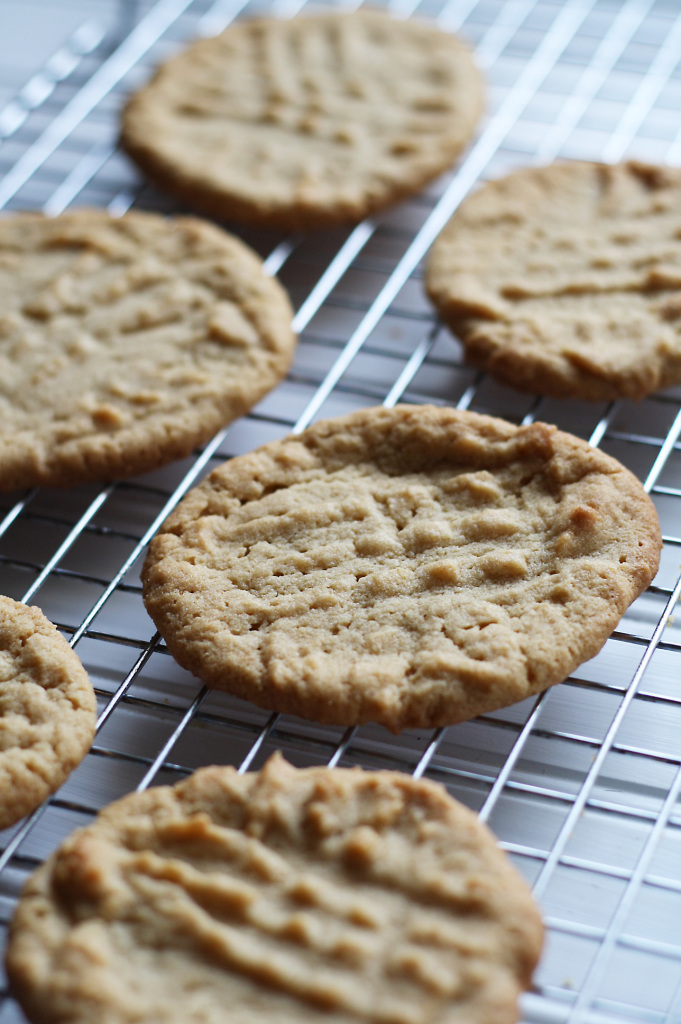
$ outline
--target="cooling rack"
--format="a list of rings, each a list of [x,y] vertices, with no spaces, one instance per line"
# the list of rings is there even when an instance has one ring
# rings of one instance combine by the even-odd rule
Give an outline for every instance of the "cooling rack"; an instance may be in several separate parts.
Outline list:
[[[427,16],[470,40],[487,81],[487,114],[477,137],[454,171],[410,201],[353,229],[293,237],[239,230],[291,292],[301,341],[293,369],[282,386],[192,457],[145,476],[107,486],[17,494],[0,498],[0,592],[39,605],[77,649],[97,689],[100,728],[92,751],[59,792],[30,818],[0,835],[0,927],[4,933],[26,875],[74,828],[89,821],[102,805],[134,789],[175,780],[211,761],[254,769],[276,748],[294,762],[388,767],[435,779],[487,821],[542,903],[548,932],[544,957],[522,1006],[524,1022],[680,1022],[681,1011],[681,630],[672,613],[681,589],[681,388],[666,390],[638,404],[542,400],[512,391],[464,365],[458,343],[439,325],[422,292],[422,257],[459,202],[479,180],[558,157],[613,161],[628,156],[677,164],[681,155],[681,11],[677,0],[395,0],[383,4],[402,17]],[[538,417],[576,433],[620,459],[640,477],[658,507],[664,536],[662,565],[653,586],[635,602],[598,656],[542,696],[449,729],[393,736],[375,726],[343,731],[265,712],[223,694],[210,693],[172,661],[142,606],[139,570],[148,540],[180,497],[218,462],[305,426],[316,418],[399,401],[456,405],[526,423]],[[294,17],[303,1],[147,0],[122,8],[120,24],[105,34],[88,22],[0,113],[0,206],[7,210],[39,207],[54,215],[72,204],[177,212],[179,208],[149,187],[117,149],[117,115],[124,97],[184,41],[256,12]],[[22,1022],[22,1014],[4,989],[0,994],[0,1024]]]

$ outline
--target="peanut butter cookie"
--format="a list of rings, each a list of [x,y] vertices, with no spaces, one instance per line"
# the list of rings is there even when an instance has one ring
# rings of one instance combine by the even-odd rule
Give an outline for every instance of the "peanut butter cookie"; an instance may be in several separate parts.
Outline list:
[[[154,182],[210,216],[233,218],[286,229],[305,229],[358,221],[371,212],[412,193],[450,166],[472,135],[481,110],[481,82],[466,47],[456,38],[425,22],[398,20],[381,11],[361,10],[353,12],[328,11],[290,20],[260,19],[235,23],[218,37],[199,40],[161,67],[149,85],[132,97],[123,113],[122,142],[126,150]]]
[[[433,247],[427,267],[426,290],[446,324],[462,339],[469,361],[519,389],[561,397],[607,400],[623,397],[639,399],[660,388],[681,382],[681,170],[628,163],[614,166],[585,163],[561,164],[523,170],[484,186],[461,206]]]
[[[519,428],[501,420],[443,408],[404,406],[393,409],[374,408],[314,425],[299,436],[272,443],[221,466],[183,500],[153,540],[143,572],[145,604],[176,660],[213,687],[228,690],[261,706],[341,725],[378,721],[393,730],[450,724],[519,700],[565,678],[577,665],[596,654],[632,600],[649,584],[657,568],[661,543],[656,511],[638,481],[618,462],[578,439],[543,423]]]
[[[517,1020],[517,994],[528,985],[542,945],[542,924],[526,885],[472,812],[458,804],[439,785],[397,773],[325,768],[296,769],[274,756],[259,773],[240,774],[228,767],[204,768],[174,787],[159,787],[126,797],[105,809],[93,824],[71,835],[27,884],[12,923],[7,962],[11,986],[31,1021],[41,1024],[131,1024],[142,1021],[157,1024],[248,1024],[254,1020],[282,1024],[352,1024],[511,1024]]]
[[[0,830],[8,827],[35,809],[58,788],[89,750],[94,735],[96,706],[95,694],[78,656],[38,608],[28,606],[0,595]]]
[[[51,219],[35,213],[0,219],[0,491],[41,484],[60,485],[120,477],[146,471],[183,456],[249,408],[285,375],[296,343],[290,327],[292,311],[282,288],[265,274],[257,257],[244,245],[213,225],[193,219],[170,220],[137,211],[116,219],[99,210],[85,210]]]

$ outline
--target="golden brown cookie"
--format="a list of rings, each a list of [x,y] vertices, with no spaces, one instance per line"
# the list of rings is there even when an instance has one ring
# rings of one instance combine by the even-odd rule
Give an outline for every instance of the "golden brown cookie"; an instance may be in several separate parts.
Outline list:
[[[613,459],[576,438],[541,423],[519,428],[502,420],[436,407],[372,408],[324,423],[223,464],[182,501],[152,542],[143,573],[145,604],[176,660],[210,685],[249,699],[261,706],[341,725],[378,721],[393,730],[450,724],[514,702],[564,679],[576,666],[597,653],[629,604],[654,578],[662,542],[654,506],[634,476]]]
[[[94,691],[78,656],[38,608],[28,606],[0,595],[0,830],[8,827],[36,808],[57,789],[83,758],[91,746],[95,728],[96,701]]]
[[[132,97],[123,113],[122,142],[126,150],[155,183],[207,214],[289,229],[305,229],[358,221],[370,213],[416,191],[449,166],[470,139],[481,110],[481,82],[466,47],[457,39],[425,22],[398,20],[381,11],[363,10],[352,12],[328,11],[290,20],[260,19],[235,23],[218,37],[199,40],[160,68],[150,84]]]
[[[27,884],[12,923],[7,963],[11,986],[31,1021],[41,1024],[130,1024],[142,1021],[157,1024],[248,1024],[255,1020],[291,1024],[352,1024],[511,1024],[517,1020],[517,994],[528,985],[542,945],[542,924],[526,885],[473,813],[453,800],[441,786],[398,773],[320,768],[296,769],[274,756],[259,773],[240,774],[228,767],[204,768],[174,787],[159,787],[126,797],[105,809],[93,824],[73,834]]]
[[[193,219],[171,220],[137,211],[116,219],[99,210],[84,210],[51,219],[37,214],[19,215],[0,220],[0,491],[39,484],[58,485],[125,476],[155,468],[188,452],[249,408],[284,376],[296,342],[290,326],[292,311],[282,288],[265,274],[257,257],[244,245],[215,226]]]
[[[601,400],[623,397],[640,399],[657,389],[681,382],[681,170],[630,163],[612,166],[587,163],[560,164],[520,171],[485,185],[462,205],[433,246],[427,268],[426,289],[446,324],[462,339],[469,361],[518,388],[543,394]]]

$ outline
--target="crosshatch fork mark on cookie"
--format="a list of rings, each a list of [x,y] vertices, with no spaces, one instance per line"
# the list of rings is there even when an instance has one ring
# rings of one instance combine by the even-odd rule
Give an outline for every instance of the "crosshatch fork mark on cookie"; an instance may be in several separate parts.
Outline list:
[[[462,42],[424,22],[406,23],[379,11],[329,12],[287,21],[262,19],[235,24],[219,37],[201,40],[159,69],[153,81],[131,99],[123,115],[122,142],[135,161],[159,184],[211,215],[231,216],[287,228],[306,228],[360,220],[364,215],[416,190],[451,164],[471,135],[482,104],[479,77]]]
[[[426,288],[445,322],[462,338],[469,360],[518,388],[561,397],[574,396],[597,400],[625,397],[637,399],[681,380],[681,173],[678,169],[649,166],[634,162],[611,166],[576,162],[522,170],[484,186],[462,205],[434,245],[427,268]]]
[[[168,219],[136,211],[115,219],[102,210],[85,209],[50,218],[37,214],[19,214],[1,221],[0,235],[0,491],[39,484],[61,485],[126,476],[158,467],[185,454],[248,409],[283,377],[291,360],[296,340],[290,326],[292,310],[283,289],[264,273],[261,262],[249,248],[212,224],[189,218]]]
[[[74,834],[29,883],[13,923],[8,962],[11,980],[30,1019],[43,1022],[94,1020],[105,1012],[109,1022],[200,1020],[217,1024],[229,1005],[229,1019],[241,1024],[254,1019],[316,1023],[320,1013],[334,1024],[432,1024],[459,1021],[469,1024],[510,1024],[517,1019],[517,993],[527,985],[541,948],[542,926],[526,886],[474,815],[434,784],[400,775],[319,768],[297,771],[275,755],[259,773],[238,774],[229,767],[204,768],[174,788],[158,787],[112,804],[93,825]]]
[[[221,467],[183,501],[153,542],[143,576],[146,605],[175,657],[207,682],[276,709],[346,725],[374,719],[396,729],[453,722],[520,699],[565,677],[577,664],[596,653],[630,602],[650,582],[659,558],[660,538],[655,512],[637,480],[616,461],[543,423],[520,429],[499,420],[441,409],[403,406],[393,410],[374,409],[312,427],[301,436],[270,445]]]

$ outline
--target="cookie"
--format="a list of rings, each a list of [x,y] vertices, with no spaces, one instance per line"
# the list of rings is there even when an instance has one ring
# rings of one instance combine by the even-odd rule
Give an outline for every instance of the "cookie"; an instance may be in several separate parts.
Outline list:
[[[228,690],[261,706],[329,723],[355,725],[374,720],[393,730],[451,724],[522,699],[561,680],[599,650],[629,604],[652,581],[662,542],[655,509],[637,480],[618,462],[578,439],[540,422],[520,428],[498,419],[436,407],[373,408],[323,423],[222,465],[182,501],[152,542],[143,571],[145,605],[177,661],[215,688]]]
[[[259,19],[234,23],[222,35],[197,41],[160,68],[150,83],[130,99],[122,115],[122,146],[155,183],[206,214],[287,229],[307,229],[354,222],[414,192],[451,165],[473,133],[482,105],[481,81],[466,47],[458,39],[424,22],[399,20],[379,11],[363,10],[352,12],[329,11],[291,20]]]
[[[520,389],[553,396],[605,400],[620,398],[640,399],[657,389],[681,382],[681,170],[630,163],[613,166],[585,163],[561,164],[520,171],[485,185],[461,206],[433,247],[427,266],[426,289],[445,323],[462,339],[469,362]]]
[[[244,245],[215,226],[193,219],[170,220],[136,211],[116,219],[99,210],[84,210],[51,219],[37,214],[20,214],[0,221],[0,491],[36,485],[63,485],[115,478],[146,471],[183,456],[249,408],[284,376],[294,351],[290,305],[281,287],[265,274],[257,257]]]
[[[61,785],[90,749],[95,729],[96,701],[93,688],[78,656],[40,610],[0,595],[0,830],[8,827],[35,809]]]
[[[371,1022],[377,1024],[511,1024],[517,1020],[517,994],[528,985],[542,945],[542,924],[527,887],[475,814],[452,799],[441,786],[394,772],[320,768],[296,769],[274,756],[259,773],[240,774],[228,767],[206,767],[174,787],[159,787],[126,797],[104,809],[93,824],[73,834],[27,884],[12,923],[7,962],[11,986],[31,1021],[41,1024],[130,1024],[141,1021],[169,1024],[275,1021],[280,1024]]]

